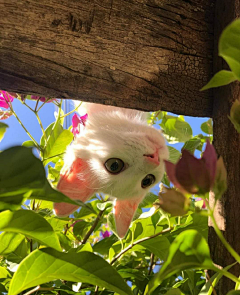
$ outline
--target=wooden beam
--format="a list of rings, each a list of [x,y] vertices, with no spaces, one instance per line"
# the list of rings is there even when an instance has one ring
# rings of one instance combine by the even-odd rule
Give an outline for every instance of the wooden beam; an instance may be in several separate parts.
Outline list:
[[[50,97],[71,98],[150,111],[161,109],[180,114],[195,116],[212,116],[212,98],[211,91],[199,92],[200,88],[209,80],[212,74],[213,30],[213,20],[214,0],[84,0],[80,1],[70,0],[0,0],[0,89],[21,93],[28,93]]]
[[[240,203],[240,136],[234,128],[228,117],[230,113],[230,109],[234,101],[240,97],[240,86],[239,81],[226,86],[214,89],[213,129],[214,139],[214,145],[218,154],[222,156],[228,173],[228,189],[218,204],[216,212],[217,221],[226,239],[237,252],[240,253],[240,225],[239,221]],[[239,0],[216,0],[215,25],[215,35],[214,72],[224,69],[229,69],[223,59],[218,57],[218,43],[220,34],[227,25],[236,18],[240,16],[240,4]],[[209,244],[212,258],[215,263],[224,267],[234,262],[234,260],[219,240],[210,224],[209,233]],[[224,295],[234,288],[234,283],[228,279],[224,278],[220,280],[218,295]],[[239,278],[240,269],[239,264],[230,270]]]

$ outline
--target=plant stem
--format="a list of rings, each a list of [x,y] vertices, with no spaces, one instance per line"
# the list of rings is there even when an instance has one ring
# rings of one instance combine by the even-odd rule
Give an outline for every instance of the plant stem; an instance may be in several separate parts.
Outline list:
[[[124,254],[129,250],[133,248],[135,245],[140,244],[140,243],[154,238],[164,233],[169,232],[173,229],[172,228],[168,228],[160,232],[149,237],[146,237],[139,240],[133,243],[124,249],[117,255],[114,257],[110,264],[112,265],[113,264]]]
[[[92,226],[89,231],[88,231],[81,244],[85,244],[90,236],[93,232],[97,226],[97,225],[103,214],[105,210],[101,211],[100,211],[97,216],[97,217],[94,222]]]
[[[220,269],[222,270],[218,270],[218,272],[222,273],[224,276],[230,279],[236,283],[240,283],[240,280],[235,276],[229,272],[224,270],[225,269]]]
[[[43,106],[44,106],[46,102],[43,102],[41,106],[40,104],[40,107],[36,110],[37,114]]]
[[[151,253],[150,263],[149,272],[148,270],[148,275],[150,275],[152,271],[154,263],[154,257],[155,257],[153,253]]]
[[[24,102],[23,103],[27,108],[33,112],[35,111],[29,106],[29,105]]]
[[[34,143],[36,147],[40,150],[42,150],[42,149],[35,139],[33,137],[26,128],[23,124],[20,119],[15,112],[12,107],[12,105],[10,105],[10,108],[15,117],[19,123],[31,139]]]
[[[218,226],[214,216],[213,212],[209,207],[209,215],[213,223],[214,229],[217,235],[221,241],[222,243],[228,251],[234,258],[239,264],[240,262],[240,256],[238,254],[231,246],[227,241],[223,235],[221,231]]]
[[[99,286],[96,286],[94,293],[96,295],[98,294]]]
[[[55,122],[52,128],[51,132],[46,140],[44,148],[47,146],[49,140],[56,125],[56,123],[57,125],[60,119],[61,113],[62,99],[59,104],[59,109],[57,117]]]
[[[37,112],[37,109],[40,99],[38,99],[35,106],[34,112]]]
[[[155,121],[155,120],[161,111],[157,111],[156,113],[155,111],[155,114],[150,124],[150,125],[154,125]]]
[[[46,291],[50,291],[54,290],[54,287],[46,288],[38,286],[33,289],[24,294],[24,295],[28,295],[33,294],[33,293],[41,290],[44,291],[45,290]]]
[[[61,153],[50,157],[46,158],[43,159],[43,162],[52,158],[54,158],[65,154],[65,152],[63,153]]]
[[[40,118],[37,112],[35,110],[34,114],[35,113],[37,119],[42,131],[43,135],[46,141],[47,139],[47,137],[44,129]]]
[[[32,211],[36,210],[35,209],[35,199],[33,199],[32,206]]]
[[[75,109],[71,111],[66,114],[65,114],[59,118],[64,118],[73,113],[81,106],[82,102],[75,108]]]
[[[212,284],[211,278],[210,277],[207,271],[205,271],[206,278],[207,280],[206,279],[207,283],[209,280],[210,286],[211,284],[212,290],[214,295],[217,295],[216,291],[213,285]]]

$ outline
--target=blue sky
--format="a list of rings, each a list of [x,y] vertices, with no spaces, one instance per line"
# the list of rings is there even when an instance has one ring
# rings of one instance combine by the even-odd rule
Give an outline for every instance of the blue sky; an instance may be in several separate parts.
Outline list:
[[[11,116],[9,119],[2,121],[10,126],[8,128],[4,138],[0,144],[0,149],[1,151],[12,146],[17,145],[21,145],[25,141],[30,139],[23,129],[19,124],[14,116]],[[39,142],[41,135],[41,130],[34,114],[19,101],[14,99],[13,105],[14,109],[24,124],[35,139]],[[40,110],[39,115],[45,128],[54,121],[54,111],[56,111],[56,107],[53,103],[48,103]],[[202,132],[200,127],[202,123],[206,121],[209,118],[203,118],[189,117],[185,116],[185,120],[190,124],[193,130],[193,135],[196,135]],[[63,108],[64,108],[66,113],[72,109],[72,103],[69,101],[65,101]],[[172,145],[176,148],[180,150],[183,144],[180,143]],[[32,107],[35,107],[36,102],[28,100],[28,104]],[[68,118],[67,127],[65,124],[64,128],[68,128],[71,123],[71,118]]]

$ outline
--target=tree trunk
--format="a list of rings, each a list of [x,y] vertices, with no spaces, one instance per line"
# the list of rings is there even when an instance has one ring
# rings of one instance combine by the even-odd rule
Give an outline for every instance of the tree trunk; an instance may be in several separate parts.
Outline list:
[[[80,1],[72,0],[0,0],[0,9],[1,13],[0,24],[0,89],[21,93],[26,93],[50,97],[72,98],[125,107],[135,108],[149,111],[162,109],[176,113],[195,116],[212,116],[212,91],[199,92],[199,90],[212,76],[213,22],[214,0],[84,0]]]
[[[240,88],[239,81],[223,87],[217,88],[213,91],[214,97],[213,120],[214,145],[218,154],[222,156],[228,173],[228,188],[226,192],[218,203],[216,215],[219,226],[221,228],[226,239],[237,252],[240,253],[240,224],[239,220],[240,204],[240,136],[234,128],[228,117],[233,102],[240,97]],[[240,4],[239,0],[217,0],[216,2],[214,38],[215,42],[214,65],[214,72],[228,68],[221,57],[220,59],[217,52],[219,37],[224,28],[240,14]],[[212,258],[215,263],[224,267],[234,262],[234,260],[217,237],[211,225],[209,231],[209,242]],[[226,295],[228,291],[234,289],[234,283],[228,279],[223,278],[220,282],[218,295]],[[240,274],[240,267],[237,265],[230,270],[238,277]]]

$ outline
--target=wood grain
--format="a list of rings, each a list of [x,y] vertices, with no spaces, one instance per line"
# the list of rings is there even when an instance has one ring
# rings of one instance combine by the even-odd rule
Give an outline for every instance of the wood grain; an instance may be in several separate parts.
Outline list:
[[[0,24],[0,89],[23,93],[30,93],[52,97],[71,98],[150,111],[161,109],[180,114],[196,116],[212,116],[212,95],[211,91],[200,92],[199,90],[210,78],[212,74],[213,32],[213,20],[214,0],[81,0],[43,0],[39,1],[29,0],[0,0],[0,9],[1,13]]]
[[[217,208],[217,221],[223,230],[223,234],[227,240],[236,251],[240,254],[240,225],[239,221],[240,203],[240,145],[240,136],[234,128],[228,117],[230,113],[230,109],[234,101],[240,97],[240,86],[239,81],[226,86],[214,89],[213,127],[214,141],[214,145],[218,154],[222,156],[227,170],[228,177],[227,181],[228,189],[219,202]],[[216,0],[215,24],[215,28],[214,32],[215,36],[214,57],[214,72],[224,69],[228,69],[226,63],[217,55],[218,45],[218,40],[221,33],[226,26],[236,18],[240,16],[240,4],[239,0]],[[209,244],[212,258],[215,263],[224,267],[233,263],[234,259],[228,252],[219,240],[210,223],[209,232]],[[218,294],[222,295],[226,294],[235,287],[235,283],[223,277],[218,285]],[[239,263],[229,270],[238,277],[240,273]],[[211,195],[212,200],[215,195]]]

